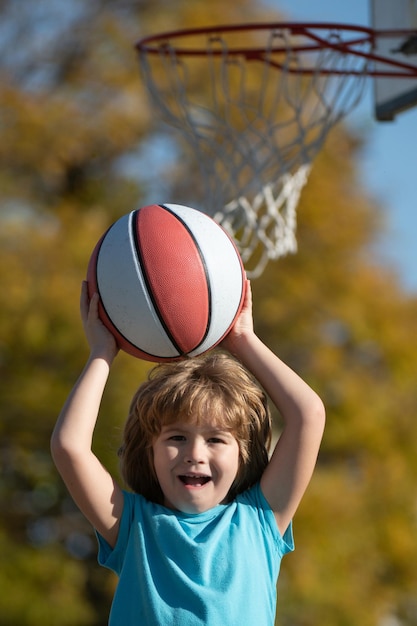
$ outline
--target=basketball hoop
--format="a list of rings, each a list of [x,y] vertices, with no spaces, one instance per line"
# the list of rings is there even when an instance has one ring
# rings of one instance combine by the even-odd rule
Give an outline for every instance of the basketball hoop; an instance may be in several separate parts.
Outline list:
[[[353,110],[360,101],[368,75],[417,77],[417,66],[373,54],[376,32],[369,28],[337,24],[276,23],[207,27],[164,33],[142,39],[136,44],[144,78],[154,105],[165,122],[179,130],[192,149],[201,170],[204,193],[201,209],[213,217],[235,238],[248,274],[252,278],[260,275],[269,259],[276,259],[296,249],[296,209],[301,191],[306,182],[315,156],[322,146],[331,128]],[[378,36],[393,34],[384,30]],[[415,34],[404,30],[403,36]]]

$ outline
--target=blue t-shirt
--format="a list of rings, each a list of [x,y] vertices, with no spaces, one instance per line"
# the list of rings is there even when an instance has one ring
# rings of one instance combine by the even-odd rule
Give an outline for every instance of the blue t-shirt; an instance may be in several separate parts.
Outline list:
[[[201,514],[185,514],[148,501],[140,495],[124,492],[124,506],[118,538],[113,550],[99,534],[99,563],[115,572],[119,578],[109,618],[109,626],[236,626],[274,626],[276,606],[276,585],[282,557],[294,549],[291,524],[282,538],[278,530],[274,516],[258,484],[226,505],[220,505]]]

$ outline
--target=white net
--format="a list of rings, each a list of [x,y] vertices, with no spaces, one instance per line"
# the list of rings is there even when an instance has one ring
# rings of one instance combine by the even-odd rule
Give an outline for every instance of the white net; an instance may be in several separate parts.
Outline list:
[[[195,205],[219,222],[233,235],[240,250],[248,275],[253,278],[261,273],[269,259],[276,259],[296,249],[296,209],[301,191],[307,180],[313,159],[322,146],[330,129],[355,107],[362,94],[368,62],[362,55],[350,53],[352,48],[369,47],[369,40],[349,31],[349,38],[354,42],[347,45],[340,30],[329,27],[326,32],[279,25],[272,27],[250,28],[243,37],[242,31],[198,32],[175,35],[174,39],[161,37],[152,49],[138,45],[143,73],[153,102],[166,122],[177,129],[192,149],[194,158],[200,169],[204,195]]]
[[[286,173],[274,184],[268,184],[250,201],[244,196],[235,199],[227,204],[212,217],[234,236],[239,235],[238,243],[243,263],[248,270],[249,278],[256,278],[262,273],[269,260],[275,260],[289,253],[297,252],[296,229],[296,209],[301,191],[307,180],[312,165],[307,164],[299,167],[294,174]]]

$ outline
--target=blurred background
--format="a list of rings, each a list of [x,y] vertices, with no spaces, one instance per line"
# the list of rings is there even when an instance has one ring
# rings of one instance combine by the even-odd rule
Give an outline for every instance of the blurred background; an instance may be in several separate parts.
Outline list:
[[[0,327],[1,409],[0,432],[0,626],[103,626],[107,620],[116,579],[96,564],[96,542],[91,529],[76,510],[52,464],[49,452],[49,437],[58,414],[88,355],[78,311],[79,288],[93,247],[106,228],[121,215],[148,202],[182,202],[194,179],[195,163],[165,128],[155,123],[138,66],[133,42],[145,35],[186,26],[283,18],[289,2],[177,0],[91,0],[20,2],[3,0],[0,30],[0,192],[1,282]],[[417,458],[415,447],[417,432],[416,350],[417,310],[416,291],[405,283],[397,264],[381,253],[381,242],[390,236],[392,226],[380,199],[363,181],[363,162],[368,146],[367,126],[346,123],[335,127],[317,158],[298,208],[298,253],[269,264],[262,276],[253,282],[256,329],[261,338],[316,389],[327,405],[327,427],[316,473],[294,522],[296,552],[283,561],[276,623],[282,626],[417,626]],[[106,391],[94,444],[98,456],[117,475],[117,447],[131,397],[150,366],[120,353]]]

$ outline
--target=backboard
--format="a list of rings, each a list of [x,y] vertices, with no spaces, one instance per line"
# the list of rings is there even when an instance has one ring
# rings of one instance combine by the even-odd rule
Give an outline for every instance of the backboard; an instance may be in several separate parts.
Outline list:
[[[376,38],[374,51],[377,55],[390,56],[395,62],[411,64],[417,66],[417,0],[371,0],[371,12],[372,25],[375,30],[415,29],[415,35],[404,35]],[[382,77],[375,77],[374,91],[375,105],[375,115],[378,121],[389,121],[394,119],[395,115],[407,109],[417,105],[417,80],[408,78]],[[377,61],[376,70],[380,69]]]

